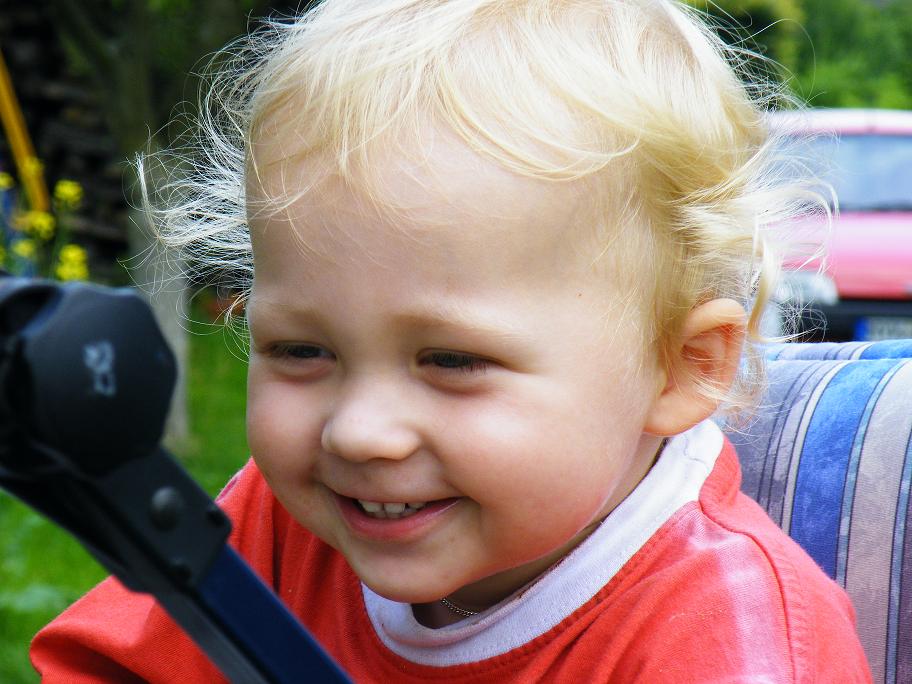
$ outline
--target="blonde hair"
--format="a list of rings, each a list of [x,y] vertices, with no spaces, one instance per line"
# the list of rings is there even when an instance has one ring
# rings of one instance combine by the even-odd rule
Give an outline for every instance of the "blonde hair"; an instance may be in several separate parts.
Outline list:
[[[732,297],[751,311],[742,383],[731,389],[707,387],[705,391],[735,407],[749,405],[763,370],[756,350],[763,307],[774,287],[779,263],[766,235],[770,226],[781,222],[806,205],[807,193],[777,177],[772,165],[775,147],[763,114],[782,94],[775,88],[746,81],[745,57],[725,45],[691,8],[670,0],[329,0],[293,20],[273,21],[221,55],[221,65],[205,98],[193,156],[181,156],[181,171],[146,199],[164,243],[195,265],[230,275],[230,283],[245,291],[251,286],[253,271],[245,195],[245,175],[262,171],[251,151],[251,141],[281,137],[289,160],[317,153],[330,160],[331,172],[369,184],[374,142],[418,129],[426,117],[453,130],[470,146],[515,173],[560,183],[584,180],[594,186],[607,212],[604,249],[646,263],[654,281],[641,284],[642,301],[654,301],[649,334],[667,363],[686,314],[697,304],[718,297]],[[312,189],[304,184],[276,203],[288,202]]]

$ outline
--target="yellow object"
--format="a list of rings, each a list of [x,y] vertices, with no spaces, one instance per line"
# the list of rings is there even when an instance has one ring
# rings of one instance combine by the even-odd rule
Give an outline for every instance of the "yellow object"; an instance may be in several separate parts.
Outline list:
[[[12,248],[13,253],[20,257],[27,259],[32,259],[37,253],[37,246],[34,240],[28,239],[22,239],[13,243]]]
[[[12,84],[2,53],[0,53],[0,120],[11,149],[29,205],[33,210],[48,211],[50,204],[47,189],[44,182],[41,163],[36,157]]]
[[[64,281],[87,280],[88,276],[88,267],[84,264],[69,264],[59,263],[55,270],[55,274],[59,280]]]
[[[46,242],[52,238],[54,234],[56,225],[56,221],[53,215],[45,211],[37,211],[33,210],[25,213],[21,219],[22,224],[26,233],[41,240]]]
[[[77,245],[73,244],[68,244],[61,248],[59,258],[59,262],[55,269],[55,274],[59,280],[63,281],[82,280],[86,280],[88,276],[87,256],[85,250]]]
[[[67,244],[61,248],[59,257],[61,262],[66,263],[87,263],[87,254],[83,248],[74,244]]]
[[[53,194],[54,200],[66,209],[74,209],[78,207],[82,200],[83,196],[83,190],[80,184],[76,181],[64,179],[57,182],[54,188]]]
[[[4,172],[0,172],[0,191],[7,190],[11,188],[16,184],[12,176],[8,173]]]

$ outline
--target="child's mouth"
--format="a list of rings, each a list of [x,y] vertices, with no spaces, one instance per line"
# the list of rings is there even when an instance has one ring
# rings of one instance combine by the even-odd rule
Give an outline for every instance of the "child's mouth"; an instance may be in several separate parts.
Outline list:
[[[359,537],[372,541],[391,542],[405,542],[417,539],[445,516],[465,498],[455,497],[419,502],[382,502],[345,497],[337,494],[336,498],[341,514],[354,534]]]
[[[393,503],[384,503],[355,499],[361,511],[370,517],[378,519],[398,519],[407,517],[414,514],[426,506],[426,502],[404,503],[395,502]]]

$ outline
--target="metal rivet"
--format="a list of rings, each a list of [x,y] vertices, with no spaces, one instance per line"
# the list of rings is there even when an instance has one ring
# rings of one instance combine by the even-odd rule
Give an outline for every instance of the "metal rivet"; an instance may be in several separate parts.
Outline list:
[[[181,582],[185,582],[189,581],[192,575],[192,570],[189,563],[184,558],[172,558],[169,562],[169,566],[172,574]]]
[[[205,517],[209,523],[216,527],[223,527],[227,521],[227,519],[223,511],[215,504],[211,504],[206,508]]]
[[[184,508],[183,496],[173,487],[167,486],[158,489],[152,496],[150,510],[150,516],[154,525],[160,530],[165,531],[174,529],[180,522]]]

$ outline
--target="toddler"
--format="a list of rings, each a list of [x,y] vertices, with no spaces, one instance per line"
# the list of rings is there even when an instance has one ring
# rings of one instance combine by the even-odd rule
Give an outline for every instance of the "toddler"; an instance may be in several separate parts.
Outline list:
[[[231,542],[358,682],[861,682],[869,679],[847,596],[739,490],[739,461],[710,416],[749,405],[760,382],[752,346],[777,264],[763,240],[766,225],[786,219],[796,193],[771,177],[763,104],[744,83],[718,39],[686,7],[668,0],[325,0],[294,21],[276,22],[233,54],[205,105],[206,160],[160,193],[171,205],[154,209],[164,238],[190,259],[234,272],[245,292],[250,349],[247,423],[252,459],[219,496],[234,525]],[[32,646],[33,662],[49,681],[220,681],[220,674],[152,601],[108,579],[41,632]]]

